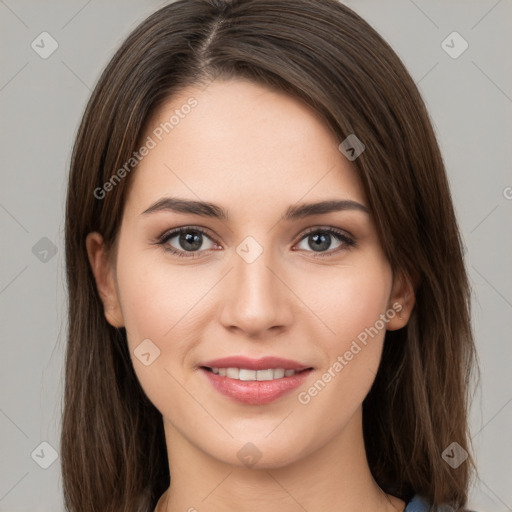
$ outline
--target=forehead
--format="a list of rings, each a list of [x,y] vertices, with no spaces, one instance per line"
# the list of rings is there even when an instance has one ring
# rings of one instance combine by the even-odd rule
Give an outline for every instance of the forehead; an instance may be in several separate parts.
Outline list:
[[[167,195],[207,200],[221,204],[237,201],[242,205],[268,208],[272,205],[291,204],[303,198],[309,200],[332,198],[336,196],[365,202],[365,196],[354,166],[338,150],[339,142],[329,128],[316,112],[299,100],[283,93],[242,79],[218,80],[206,86],[186,88],[163,104],[149,120],[143,140],[151,148],[135,169],[127,202],[127,209],[136,208],[140,212],[150,202]]]

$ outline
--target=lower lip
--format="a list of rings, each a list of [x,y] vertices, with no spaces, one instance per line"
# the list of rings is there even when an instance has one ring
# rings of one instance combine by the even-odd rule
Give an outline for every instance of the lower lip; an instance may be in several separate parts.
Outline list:
[[[306,370],[288,377],[267,381],[244,381],[221,376],[210,371],[200,368],[201,372],[207,377],[215,389],[224,395],[244,404],[257,405],[267,404],[275,400],[303,384],[313,369]]]

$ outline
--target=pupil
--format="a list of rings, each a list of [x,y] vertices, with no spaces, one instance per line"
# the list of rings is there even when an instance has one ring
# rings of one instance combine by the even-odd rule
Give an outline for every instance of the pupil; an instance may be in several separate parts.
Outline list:
[[[314,240],[314,245],[313,246],[310,242],[310,247],[313,249],[328,249],[330,244],[329,242],[330,240],[330,235],[324,234],[316,234],[310,237],[310,239]]]
[[[193,251],[199,249],[201,245],[202,240],[201,239],[201,234],[196,232],[189,232],[187,233],[182,233],[180,236],[180,243],[185,250],[189,251]]]

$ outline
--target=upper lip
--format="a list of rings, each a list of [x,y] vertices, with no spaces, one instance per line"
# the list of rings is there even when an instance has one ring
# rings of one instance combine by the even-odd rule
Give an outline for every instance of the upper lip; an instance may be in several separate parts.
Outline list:
[[[257,359],[250,358],[245,356],[231,356],[207,361],[200,364],[202,366],[212,368],[240,368],[254,370],[277,369],[275,368],[291,369],[299,371],[311,368],[311,366],[304,365],[296,361],[273,356],[268,356]]]

